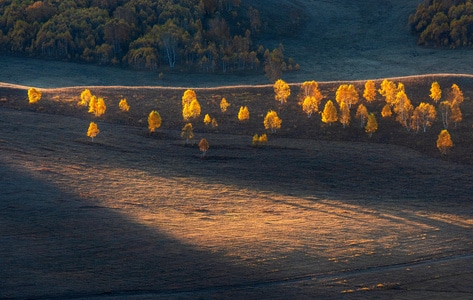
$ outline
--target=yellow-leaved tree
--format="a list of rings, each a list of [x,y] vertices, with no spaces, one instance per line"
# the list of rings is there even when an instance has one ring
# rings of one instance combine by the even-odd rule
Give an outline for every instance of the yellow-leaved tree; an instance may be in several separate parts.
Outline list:
[[[184,104],[182,112],[183,118],[186,121],[192,118],[195,118],[200,116],[201,112],[201,108],[199,102],[196,100],[198,99],[195,99],[191,101],[190,104]]]
[[[446,155],[449,148],[453,147],[453,143],[451,139],[449,132],[445,129],[439,133],[438,138],[436,144],[437,147],[440,151],[442,155]]]
[[[126,99],[124,98],[119,101],[119,108],[121,111],[128,112],[130,108],[130,106],[128,104]]]
[[[378,124],[375,115],[372,113],[370,113],[365,127],[365,133],[366,131],[369,135],[369,137],[372,137],[372,135],[378,128]]]
[[[28,89],[28,99],[30,104],[33,104],[37,102],[41,99],[42,95],[41,91],[37,89],[33,88],[29,88],[31,89]]]
[[[204,157],[209,148],[209,144],[207,140],[204,138],[202,138],[199,143],[199,145],[198,143],[199,149],[202,153],[202,157]]]
[[[182,100],[182,106],[184,107],[185,104],[191,105],[190,104],[192,101],[197,99],[197,96],[194,90],[190,89],[188,89],[183,93]]]
[[[395,101],[397,92],[398,92],[397,88],[394,82],[390,81],[391,80],[384,79],[381,84],[379,91],[378,89],[379,94],[385,97],[385,102],[391,105],[393,105]]]
[[[359,104],[357,109],[355,117],[359,119],[360,121],[360,128],[363,128],[367,120],[369,114],[368,113],[367,109],[364,104]]]
[[[211,123],[211,124],[213,128],[218,127],[218,123],[216,119],[217,118],[212,118]]]
[[[403,85],[399,90],[399,91],[396,95],[394,106],[394,111],[397,115],[396,120],[404,127],[408,130],[412,129],[411,128],[410,123],[412,115],[414,108],[404,90]]]
[[[371,102],[375,100],[376,94],[376,86],[374,81],[372,80],[368,80],[365,82],[363,96],[367,101],[367,102]]]
[[[336,107],[335,106],[331,100],[328,100],[324,107],[321,117],[323,123],[327,123],[330,125],[338,120],[338,116]]]
[[[442,93],[440,86],[438,82],[433,82],[431,85],[430,91],[430,95],[429,95],[431,99],[435,102],[437,102],[441,99]]]
[[[212,120],[209,114],[206,114],[204,117],[203,121],[205,125],[209,125],[210,124]]]
[[[390,104],[385,104],[382,109],[381,114],[381,115],[383,118],[390,117],[392,116],[392,112]]]
[[[340,113],[339,120],[343,127],[344,128],[349,125],[350,121],[350,110],[347,103],[344,101],[340,103]]]
[[[96,123],[92,122],[90,122],[87,133],[87,136],[91,138],[93,143],[95,137],[99,134],[100,131]]]
[[[274,110],[269,110],[265,117],[263,122],[265,129],[270,129],[272,133],[275,133],[277,129],[281,128],[282,120],[278,117],[277,112],[273,111]]]
[[[355,85],[349,84],[344,84],[340,85],[336,92],[336,101],[339,105],[341,108],[341,103],[344,102],[346,103],[349,109],[350,109],[352,105],[356,104],[359,100],[359,95],[354,86]]]
[[[223,111],[223,113],[227,111],[227,110],[230,105],[227,101],[226,98],[223,97],[220,103],[220,108],[222,113]]]
[[[464,100],[464,96],[461,90],[457,84],[453,84],[451,87],[451,90],[450,101],[452,105],[459,104],[461,104]]]
[[[302,108],[303,112],[307,114],[308,118],[312,117],[311,116],[314,112],[318,112],[318,107],[320,103],[320,100],[313,96],[306,96],[302,103]]]
[[[87,106],[89,103],[90,99],[92,96],[92,95],[89,89],[85,89],[81,92],[80,96],[80,100],[78,104],[80,106]]]
[[[275,100],[279,101],[281,103],[279,104],[283,104],[286,103],[287,99],[290,95],[291,93],[289,85],[284,81],[282,79],[278,79],[275,83],[274,86]]]
[[[314,97],[316,101],[320,103],[323,97],[319,89],[318,84],[316,81],[306,81],[301,84],[299,96],[298,95],[299,100],[299,104],[302,104],[305,98],[308,97]]]
[[[459,85],[453,84],[451,88],[450,103],[450,112],[451,110],[450,119],[453,123],[454,121],[455,127],[456,127],[458,123],[462,121],[462,113],[460,108],[460,104],[464,102],[464,97],[462,92],[458,86]]]
[[[160,115],[157,111],[154,110],[150,112],[150,113],[148,116],[148,126],[150,133],[155,132],[155,128],[156,129],[160,128],[162,123],[162,119]]]
[[[97,97],[94,95],[93,94],[90,98],[89,102],[89,106],[88,113],[94,113],[95,115],[95,111],[97,110]]]
[[[266,134],[262,134],[261,136],[258,136],[258,134],[253,135],[252,144],[256,146],[257,145],[262,145],[267,143],[268,139]]]
[[[195,91],[191,89],[187,89],[184,93],[182,97],[182,115],[184,120],[187,121],[191,118],[195,118],[200,116],[201,110],[201,108],[196,95]]]
[[[238,115],[238,120],[242,121],[249,120],[250,116],[249,110],[248,110],[247,106],[241,106]]]
[[[106,109],[106,105],[103,98],[99,97],[98,99],[96,96],[92,96],[90,99],[89,104],[89,108],[88,112],[91,113],[93,113],[96,117],[100,117],[101,116],[105,113]]]
[[[99,117],[105,114],[106,109],[106,105],[103,98],[99,97],[97,100],[97,104],[96,109],[94,113],[96,117]]]
[[[436,118],[437,113],[435,107],[431,104],[423,102],[421,102],[415,109],[412,116],[412,128],[417,131],[421,126],[423,129],[424,134],[428,128],[426,127],[430,127]]]
[[[193,128],[192,124],[190,123],[186,123],[182,129],[181,136],[181,137],[185,139],[185,143],[188,144],[189,140],[193,138],[194,137]]]

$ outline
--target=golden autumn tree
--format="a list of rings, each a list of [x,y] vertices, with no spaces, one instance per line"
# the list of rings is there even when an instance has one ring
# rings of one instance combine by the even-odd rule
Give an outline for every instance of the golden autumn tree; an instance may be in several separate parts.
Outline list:
[[[220,108],[222,113],[223,111],[223,113],[227,111],[227,110],[230,105],[227,101],[226,98],[223,97],[220,103]]]
[[[460,108],[461,102],[462,104],[464,100],[464,96],[458,85],[454,84],[453,84],[451,88],[450,97],[450,121],[454,122],[455,126],[456,127],[458,123],[462,121],[462,113]]]
[[[203,121],[205,125],[209,125],[210,124],[212,120],[209,114],[206,114],[204,117]]]
[[[87,136],[91,138],[93,143],[95,137],[99,134],[100,131],[96,123],[92,122],[90,122],[87,133]]]
[[[182,129],[181,133],[181,137],[185,139],[185,143],[188,144],[189,140],[193,138],[194,137],[193,128],[192,124],[190,123],[186,123]]]
[[[336,92],[336,101],[339,105],[340,107],[342,102],[346,102],[347,105],[349,109],[350,109],[352,105],[356,104],[359,100],[359,95],[354,85],[350,84],[343,84],[341,85],[340,85]]]
[[[256,146],[257,145],[262,145],[267,143],[268,139],[266,134],[262,134],[261,136],[258,136],[258,134],[253,135],[252,144]]]
[[[368,117],[367,122],[365,128],[365,133],[366,131],[369,135],[369,137],[372,137],[372,134],[377,131],[378,127],[378,124],[375,115],[372,113],[370,113]]]
[[[182,116],[185,121],[188,121],[191,117],[190,104],[187,104],[187,103],[183,105],[182,110]]]
[[[383,118],[390,117],[392,116],[392,112],[390,104],[385,104],[382,109],[381,114]]]
[[[420,129],[421,128],[420,117],[419,113],[415,108],[411,117],[410,125],[411,129],[417,133]]]
[[[421,102],[415,109],[412,116],[413,120],[412,124],[414,130],[418,130],[421,126],[423,128],[423,132],[426,132],[428,126],[429,127],[430,127],[436,118],[437,113],[435,107],[431,104],[423,102]]]
[[[192,118],[196,118],[196,117],[200,116],[201,110],[201,108],[199,102],[198,103],[197,99],[193,99],[188,105],[188,103],[184,104],[184,105],[182,109],[182,115],[184,120],[187,121]]]
[[[189,109],[191,118],[195,118],[200,116],[201,112],[201,107],[199,102],[195,98],[190,104]]]
[[[380,89],[378,91],[381,96],[385,97],[385,102],[391,105],[395,102],[396,95],[398,91],[396,86],[394,82],[390,81],[391,80],[384,79],[380,85]]]
[[[289,85],[284,81],[282,79],[278,79],[273,86],[275,95],[275,100],[279,101],[281,103],[279,104],[283,104],[286,103],[287,99],[290,95],[291,93]]]
[[[400,124],[408,130],[412,129],[411,128],[410,126],[410,122],[412,115],[413,109],[414,109],[409,98],[408,97],[405,92],[403,86],[401,86],[401,87],[396,95],[394,106],[394,112],[397,114],[396,119]]]
[[[442,93],[439,83],[435,81],[431,84],[430,93],[429,97],[435,102],[437,102],[441,99]]]
[[[128,112],[130,108],[130,106],[128,104],[126,99],[124,98],[119,101],[119,109],[124,112]]]
[[[316,97],[312,96],[306,96],[302,103],[302,108],[303,112],[307,114],[308,118],[312,117],[311,116],[314,112],[318,112],[319,109],[318,109],[320,102]]]
[[[192,118],[195,118],[200,116],[201,110],[200,104],[197,99],[197,96],[194,90],[190,89],[187,89],[183,94],[182,99],[181,97],[182,103],[182,115],[184,120],[187,121]]]
[[[306,81],[301,84],[300,88],[300,92],[298,97],[299,99],[299,104],[302,104],[304,100],[308,97],[314,97],[314,100],[319,104],[323,97],[319,89],[318,83],[315,81]]]
[[[247,106],[241,106],[238,115],[238,120],[241,121],[249,120],[250,116],[249,110],[248,110]]]
[[[366,122],[369,115],[367,108],[362,104],[360,103],[357,108],[356,115],[355,113],[355,118],[359,119],[360,121],[360,128],[363,128]]]
[[[330,125],[338,120],[338,115],[337,110],[335,106],[331,100],[328,100],[324,107],[324,109],[321,116],[321,119],[323,123],[327,123]]]
[[[181,97],[182,103],[182,108],[186,104],[190,105],[192,101],[197,99],[197,96],[194,90],[190,89],[187,89],[183,94],[182,99]]]
[[[442,155],[446,155],[449,148],[453,147],[453,143],[451,139],[451,137],[449,133],[446,129],[443,129],[439,134],[436,143],[437,148],[439,149]]]
[[[464,99],[464,97],[463,93],[457,84],[453,84],[451,87],[450,98],[450,102],[452,105],[459,104],[463,103]]]
[[[258,139],[258,142],[261,144],[266,144],[268,142],[268,138],[266,134],[264,133],[265,134],[261,134]]]
[[[33,88],[29,88],[31,89],[28,89],[28,96],[29,104],[33,104],[38,102],[41,99],[42,95],[41,91],[37,89]]]
[[[342,103],[341,101],[340,107],[339,122],[342,124],[343,128],[344,128],[349,125],[350,121],[350,110],[347,103],[344,100]]]
[[[151,133],[156,131],[155,130],[155,129],[160,128],[162,123],[162,120],[160,114],[156,111],[154,110],[150,112],[150,113],[148,116],[148,127]]]
[[[88,113],[93,113],[94,115],[97,109],[97,105],[98,101],[96,96],[92,95],[89,101],[89,104]]]
[[[97,100],[97,102],[96,109],[94,113],[96,117],[99,117],[106,113],[106,107],[107,109],[105,102],[103,98],[99,97]]]
[[[90,100],[92,96],[92,95],[89,89],[85,89],[81,92],[80,96],[80,100],[78,104],[80,106],[86,106],[88,105]]]
[[[209,144],[207,140],[204,138],[202,138],[199,143],[199,145],[198,143],[199,149],[202,153],[202,157],[204,157],[209,148]]]
[[[372,80],[368,80],[365,82],[363,96],[367,101],[367,102],[371,102],[375,100],[376,94],[376,86],[374,81]]]
[[[275,133],[277,129],[281,128],[282,121],[278,116],[277,112],[273,111],[274,110],[269,110],[266,115],[263,122],[265,129],[270,129],[272,133]]]

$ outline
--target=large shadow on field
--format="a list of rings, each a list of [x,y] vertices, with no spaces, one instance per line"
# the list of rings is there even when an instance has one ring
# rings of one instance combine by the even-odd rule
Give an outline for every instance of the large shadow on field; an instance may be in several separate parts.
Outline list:
[[[216,295],[221,294],[238,295],[238,291],[269,283],[258,269],[234,265],[221,255],[200,251],[161,232],[133,221],[118,211],[94,204],[75,195],[62,192],[50,184],[31,177],[0,162],[0,189],[1,193],[0,210],[0,261],[1,268],[0,299],[53,299],[86,298],[106,296],[111,297],[183,297],[190,295]],[[277,287],[271,287],[271,294],[281,294]]]

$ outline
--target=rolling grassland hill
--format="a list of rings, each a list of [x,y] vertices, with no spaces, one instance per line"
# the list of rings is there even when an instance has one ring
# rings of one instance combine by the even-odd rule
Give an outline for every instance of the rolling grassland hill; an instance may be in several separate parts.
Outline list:
[[[287,53],[302,65],[302,71],[285,74],[293,92],[284,106],[276,104],[272,85],[254,85],[267,82],[263,76],[228,76],[169,74],[159,81],[156,74],[85,65],[5,57],[0,60],[0,128],[0,299],[317,299],[472,299],[473,289],[471,284],[473,256],[473,134],[472,76],[434,73],[470,73],[469,52],[418,48],[407,30],[407,15],[416,8],[416,1],[284,1],[274,2],[253,0],[258,9],[281,20],[264,42],[269,44],[285,43]],[[360,92],[367,78],[375,79],[378,87],[384,77],[403,84],[413,105],[429,100],[430,83],[438,80],[446,96],[453,82],[461,87],[466,101],[462,104],[463,122],[449,128],[455,146],[444,157],[434,145],[442,124],[438,118],[425,134],[408,132],[392,119],[381,118],[382,96],[367,108],[376,114],[379,127],[370,139],[354,118],[349,127],[322,125],[319,114],[307,119],[297,101],[299,82],[317,80],[325,100],[334,99],[338,85],[351,82]],[[203,116],[193,121],[195,136],[187,146],[182,138],[181,96],[188,87],[195,88]],[[77,105],[80,93],[86,88],[104,100],[108,108],[102,117],[95,117]],[[268,109],[276,110],[284,122],[276,134],[265,131],[262,120]],[[146,118],[151,110],[159,111],[163,119],[162,127],[150,135]],[[27,89],[36,86],[42,93],[41,101],[28,105]],[[254,134],[268,133],[268,144],[256,148],[250,144]],[[235,115],[243,104],[250,108],[250,120],[240,123]],[[93,141],[85,135],[91,121],[97,122],[100,132]],[[204,159],[196,145],[204,137],[211,146]],[[218,120],[218,127],[205,126],[201,120],[206,112]],[[118,110],[118,101],[125,97],[132,108],[126,113]],[[231,105],[226,113],[221,112],[218,105],[223,96]],[[301,16],[292,26],[286,14]]]

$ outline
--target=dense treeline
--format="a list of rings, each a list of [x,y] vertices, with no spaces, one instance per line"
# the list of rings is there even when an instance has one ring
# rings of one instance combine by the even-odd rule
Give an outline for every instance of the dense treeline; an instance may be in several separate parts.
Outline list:
[[[179,66],[206,72],[223,72],[243,70],[265,70],[268,77],[273,78],[279,77],[282,71],[296,68],[292,61],[287,61],[284,57],[282,44],[279,48],[270,51],[254,42],[262,33],[263,21],[257,9],[240,5],[240,0],[111,0],[61,0],[27,1],[13,0],[0,2],[0,46],[2,51],[48,58],[130,66],[154,70],[165,66],[172,68]]]
[[[429,46],[444,46],[453,48],[462,47],[473,47],[473,4],[471,0],[425,0],[416,10],[415,14],[410,15],[409,22],[411,29],[418,37],[418,44]]]

